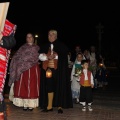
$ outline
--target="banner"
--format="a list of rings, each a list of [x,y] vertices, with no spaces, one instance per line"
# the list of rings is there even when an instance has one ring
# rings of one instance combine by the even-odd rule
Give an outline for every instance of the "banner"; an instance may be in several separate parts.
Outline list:
[[[0,93],[3,92],[3,87],[4,89],[5,82],[7,71],[8,63],[10,54],[10,50],[8,50],[4,48],[0,47]],[[2,36],[7,36],[11,34],[16,28],[16,25],[12,23],[6,19],[5,22],[5,23],[2,34],[4,35]]]
[[[4,35],[2,36],[7,36],[11,34],[16,28],[16,25],[12,23],[8,20],[6,18],[4,28],[2,34]]]
[[[3,2],[5,3],[0,3],[0,32],[2,32],[3,31],[6,18],[8,10],[9,4],[9,2]]]

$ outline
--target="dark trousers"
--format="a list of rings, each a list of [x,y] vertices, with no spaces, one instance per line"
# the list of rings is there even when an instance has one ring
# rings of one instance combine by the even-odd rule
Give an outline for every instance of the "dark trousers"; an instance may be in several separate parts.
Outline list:
[[[90,87],[86,87],[82,86],[80,88],[80,102],[86,102],[86,104],[91,103],[93,102],[93,98],[91,85]]]

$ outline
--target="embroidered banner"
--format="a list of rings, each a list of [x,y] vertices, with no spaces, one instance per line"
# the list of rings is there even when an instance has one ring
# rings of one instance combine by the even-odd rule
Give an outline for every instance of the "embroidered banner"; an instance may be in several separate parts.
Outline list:
[[[5,82],[7,71],[8,63],[10,54],[10,50],[8,50],[4,48],[0,47],[0,93],[4,91],[3,90]],[[6,19],[5,22],[4,28],[2,34],[4,35],[2,36],[7,36],[11,34],[15,28],[17,26]]]
[[[16,25],[12,23],[8,20],[6,18],[4,28],[2,34],[4,35],[2,36],[7,36],[11,34],[16,28]]]

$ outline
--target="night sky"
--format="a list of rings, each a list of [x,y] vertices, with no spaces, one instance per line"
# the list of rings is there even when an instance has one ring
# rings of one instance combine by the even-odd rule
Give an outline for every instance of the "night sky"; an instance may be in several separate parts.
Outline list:
[[[111,5],[100,3],[81,3],[80,1],[76,2],[74,1],[68,2],[70,1],[59,2],[59,0],[53,1],[51,0],[50,2],[46,1],[32,2],[25,3],[20,1],[15,0],[10,2],[10,5],[8,10],[7,19],[18,26],[17,29],[16,34],[15,36],[17,41],[17,45],[16,48],[20,48],[18,47],[25,43],[25,37],[28,32],[32,32],[39,35],[38,41],[40,45],[46,41],[47,41],[47,36],[48,30],[52,29],[56,29],[58,32],[58,37],[60,41],[63,41],[71,50],[76,44],[80,44],[82,50],[87,49],[92,45],[95,45],[97,49],[98,47],[98,36],[96,27],[100,22],[104,27],[102,37],[102,51],[105,55],[106,56],[111,58],[111,54],[114,57],[120,58],[118,53],[120,46],[118,42],[120,39],[120,20],[119,16],[120,12],[120,8],[115,5],[109,6]]]

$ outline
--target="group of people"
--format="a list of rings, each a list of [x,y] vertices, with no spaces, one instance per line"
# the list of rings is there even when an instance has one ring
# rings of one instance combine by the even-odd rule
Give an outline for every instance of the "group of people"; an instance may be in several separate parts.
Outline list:
[[[24,112],[28,110],[31,111],[36,107],[40,107],[42,112],[46,112],[53,111],[53,107],[57,107],[58,109],[58,113],[63,113],[63,108],[72,108],[73,106],[71,90],[69,77],[68,70],[68,56],[67,58],[68,52],[68,48],[63,43],[58,40],[57,39],[57,31],[55,30],[50,30],[48,33],[48,42],[40,47],[34,43],[34,36],[30,33],[27,34],[26,39],[26,43],[18,49],[16,53],[13,56],[10,64],[9,75],[10,73],[8,85],[11,86],[10,92],[10,96],[11,96],[11,92],[13,92],[13,98],[11,99],[14,105],[19,107],[23,107]]]
[[[82,53],[82,51],[79,45],[78,44],[75,48],[75,51],[71,54],[69,56],[70,65],[69,64],[71,71],[71,76],[70,78],[71,82],[71,86],[73,102],[77,104],[81,103],[83,106],[83,111],[86,111],[86,104],[87,103],[89,107],[88,106],[89,111],[91,111],[93,110],[91,106],[93,102],[92,95],[92,88],[103,87],[105,84],[106,86],[106,68],[104,63],[104,59],[101,54],[96,51],[95,46],[91,46],[90,49],[91,50],[85,49]],[[86,103],[82,104],[84,103],[80,101],[82,101],[81,98],[83,99],[83,95],[84,93],[84,98],[85,100],[86,98]],[[83,75],[84,75],[84,84],[81,83]],[[85,62],[85,60],[88,65],[85,67],[83,63]],[[89,83],[91,84],[86,83],[87,81],[85,80],[90,80]],[[90,71],[91,73],[90,78],[88,74]],[[88,72],[85,73],[86,69]],[[71,65],[73,66],[71,68],[70,64]],[[87,102],[88,101],[90,102]]]
[[[92,71],[89,70],[89,61],[86,59],[85,58],[81,52],[80,52],[76,54],[76,59],[73,65],[71,73],[71,86],[72,94],[73,102],[82,104],[82,111],[86,111],[86,106],[88,106],[88,110],[91,111],[93,110],[92,107],[91,108],[93,102],[92,89],[94,86],[94,79]]]
[[[82,111],[86,111],[86,105],[88,105],[88,110],[91,111],[93,110],[91,106],[93,102],[92,92],[92,88],[94,87],[93,73],[89,69],[89,60],[80,52],[77,53],[76,56],[72,69],[71,74],[71,78],[68,66],[68,56],[69,50],[67,46],[65,44],[58,40],[57,35],[58,34],[56,30],[50,30],[48,33],[48,42],[42,45],[41,47],[35,44],[34,40],[34,36],[31,32],[26,35],[26,43],[19,48],[13,56],[9,67],[9,78],[8,85],[10,86],[10,90],[9,97],[15,106],[22,107],[24,111],[32,111],[35,107],[40,107],[42,113],[43,112],[49,112],[54,110],[54,107],[58,107],[57,108],[58,113],[63,113],[63,108],[73,108],[73,98],[75,98],[77,103],[83,104],[82,105]]]

